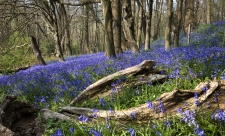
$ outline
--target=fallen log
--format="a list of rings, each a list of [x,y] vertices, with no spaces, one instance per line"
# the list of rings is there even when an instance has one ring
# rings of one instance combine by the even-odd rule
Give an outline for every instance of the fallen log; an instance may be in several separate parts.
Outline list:
[[[117,110],[113,111],[107,110],[94,110],[90,108],[70,107],[72,106],[61,107],[62,112],[66,112],[67,114],[78,115],[76,116],[83,115],[87,116],[93,119],[94,115],[97,115],[99,119],[100,118],[110,118],[119,121],[130,121],[134,119],[130,116],[135,113],[135,119],[138,121],[143,122],[150,119],[155,118],[160,118],[165,117],[168,115],[178,115],[177,110],[178,108],[182,108],[188,110],[195,110],[199,107],[195,104],[196,100],[199,100],[200,104],[201,104],[217,89],[218,85],[218,81],[212,81],[208,83],[200,83],[195,89],[191,90],[180,90],[176,88],[171,92],[162,94],[157,100],[151,103],[152,107],[149,106],[150,103],[143,104],[136,107],[131,108],[123,110]],[[205,94],[201,88],[208,85],[208,89]],[[194,98],[194,93],[198,93],[199,95],[199,99]],[[163,104],[164,111],[163,113],[159,107],[162,104]],[[184,103],[188,103],[185,106]],[[50,118],[53,115],[49,115]]]
[[[106,86],[110,86],[116,79],[116,78],[124,76],[129,77],[139,75],[144,73],[147,74],[153,71],[153,66],[157,65],[156,64],[155,61],[150,60],[146,60],[141,63],[135,66],[119,71],[103,78],[99,80],[93,84],[89,86],[76,97],[71,101],[70,105],[72,105],[78,102],[81,102],[92,97],[93,97],[98,94],[106,88]]]

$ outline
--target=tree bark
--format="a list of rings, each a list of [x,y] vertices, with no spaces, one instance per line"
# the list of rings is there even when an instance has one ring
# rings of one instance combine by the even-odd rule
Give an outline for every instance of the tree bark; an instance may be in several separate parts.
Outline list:
[[[165,49],[166,51],[170,50],[170,44],[171,34],[170,36],[171,30],[172,17],[172,13],[173,7],[172,9],[173,4],[173,0],[167,0],[167,15],[166,20],[167,20],[166,24],[165,37]]]
[[[132,14],[131,5],[131,1],[129,0],[124,0],[123,3],[122,9],[123,13],[124,23],[124,28],[126,36],[126,37],[130,43],[132,51],[135,53],[138,53],[139,51],[139,50],[134,37],[135,37],[134,32],[134,22]]]
[[[121,47],[121,25],[122,27],[121,22],[121,4],[120,0],[112,0],[112,5],[111,3],[112,9],[113,20],[114,39],[115,51],[118,55],[118,53],[123,53],[123,51]]]
[[[211,24],[211,0],[207,0],[207,24]]]
[[[141,38],[142,30],[143,26],[142,28],[143,22],[143,0],[138,0],[137,4],[138,2],[139,12],[138,10],[139,14],[139,17],[137,27],[138,25],[137,34],[137,45],[140,50],[141,42]]]
[[[38,45],[36,40],[35,37],[31,36],[31,46],[33,50],[34,54],[35,54],[39,64],[42,65],[46,65],[46,64],[41,54],[41,52]]]
[[[179,38],[181,26],[182,16],[182,10],[183,4],[183,0],[178,0],[177,7],[177,24],[175,29],[174,42],[174,47],[178,47],[179,45]]]
[[[148,5],[149,9],[148,12],[149,10],[148,15],[146,12],[146,33],[145,46],[145,50],[149,50],[150,48],[150,43],[151,31],[151,27],[152,13],[153,4],[153,0],[149,0]]]
[[[102,6],[104,19],[105,23],[105,32],[106,30],[105,34],[106,46],[106,51],[105,53],[106,57],[110,58],[111,57],[116,57],[115,49],[114,45],[113,36],[112,21],[112,13],[111,4],[110,0],[102,0],[101,3],[102,1]]]
[[[158,13],[156,14],[158,14],[157,17],[158,15],[157,21],[155,34],[154,34],[153,38],[155,41],[158,37],[159,38],[160,33],[159,35],[160,29],[160,27],[159,27],[161,20],[162,12],[162,8],[163,0],[160,0],[159,9]]]
[[[84,8],[84,18],[85,16],[84,23],[84,44],[83,42],[85,51],[86,54],[90,52],[89,41],[89,5],[85,5]]]
[[[189,28],[189,24],[191,24],[191,31],[195,28],[195,24],[194,11],[194,0],[185,0],[185,16],[184,27],[186,35],[189,33],[187,33]]]

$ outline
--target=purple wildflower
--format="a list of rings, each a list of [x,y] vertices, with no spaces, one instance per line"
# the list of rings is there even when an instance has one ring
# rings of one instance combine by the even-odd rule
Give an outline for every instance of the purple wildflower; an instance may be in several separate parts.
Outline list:
[[[128,128],[127,130],[129,134],[130,132],[130,136],[135,136],[135,130],[131,128]]]
[[[203,88],[202,86],[202,90],[205,94],[208,89],[207,85],[206,87],[205,85]]]
[[[147,102],[148,106],[147,107],[154,110],[154,105],[149,99]]]
[[[54,134],[53,136],[63,136],[63,134],[62,130],[57,130]]]
[[[104,100],[104,98],[100,98],[99,102],[102,106],[106,106],[106,104]]]
[[[198,99],[198,93],[196,91],[194,94],[194,98],[197,99]]]
[[[86,115],[81,115],[80,117],[79,115],[79,119],[78,117],[79,121],[84,122],[88,122],[88,117],[84,116]]]
[[[74,133],[75,130],[74,127],[70,127],[70,132],[73,133]]]
[[[92,129],[91,129],[89,133],[93,135],[94,136],[102,136],[102,135],[98,130]]]
[[[200,104],[199,100],[196,100],[195,103],[197,106],[200,106]]]
[[[130,114],[132,121],[136,116],[136,112],[132,112],[131,115]]]
[[[169,128],[171,126],[171,122],[168,120],[164,123],[166,123],[166,128]]]
[[[162,136],[162,134],[158,131],[156,131],[156,135],[158,136]]]

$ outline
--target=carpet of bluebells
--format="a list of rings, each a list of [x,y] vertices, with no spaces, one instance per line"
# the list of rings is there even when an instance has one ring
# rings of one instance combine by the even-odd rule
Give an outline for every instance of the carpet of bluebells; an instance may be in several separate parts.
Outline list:
[[[52,61],[46,66],[42,66],[36,65],[26,70],[21,71],[14,74],[1,76],[0,79],[0,97],[2,98],[6,95],[15,95],[22,99],[27,100],[35,106],[39,108],[47,108],[55,110],[59,107],[68,105],[72,99],[88,86],[103,77],[110,74],[128,67],[136,65],[145,60],[156,60],[156,68],[165,69],[172,83],[179,76],[180,81],[187,80],[197,81],[207,79],[212,79],[216,77],[219,79],[225,79],[225,47],[222,47],[224,33],[223,26],[225,26],[225,21],[219,21],[221,22],[216,22],[211,25],[200,25],[195,31],[191,33],[191,40],[190,44],[187,44],[187,38],[181,33],[180,47],[171,49],[170,51],[164,51],[164,39],[159,39],[151,44],[151,49],[148,51],[141,50],[140,54],[134,54],[130,51],[126,51],[122,54],[117,55],[117,58],[106,58],[103,52],[86,55],[68,57],[65,62]],[[106,135],[159,135],[190,135],[192,134],[201,136],[208,135],[212,133],[216,135],[225,135],[225,112],[221,109],[211,115],[206,116],[211,122],[207,121],[203,126],[200,125],[199,120],[206,120],[194,112],[178,109],[178,112],[184,117],[180,120],[176,119],[169,119],[165,122],[150,121],[149,123],[142,127],[138,127],[138,125],[134,123],[129,125],[131,127],[123,126],[119,128],[110,120],[108,118],[104,124],[100,123],[96,125],[90,126],[83,124],[63,122],[51,124],[50,122],[47,127],[46,135],[53,135],[57,136],[66,135],[93,135],[97,136]],[[83,122],[88,122],[88,118],[82,114],[78,119]],[[99,100],[103,107],[106,102],[102,99]],[[149,104],[149,108],[151,108],[151,101],[145,101]],[[135,112],[130,116],[135,119]],[[163,102],[160,108],[163,113]],[[182,81],[179,85],[182,87]],[[48,121],[53,123],[53,120]]]

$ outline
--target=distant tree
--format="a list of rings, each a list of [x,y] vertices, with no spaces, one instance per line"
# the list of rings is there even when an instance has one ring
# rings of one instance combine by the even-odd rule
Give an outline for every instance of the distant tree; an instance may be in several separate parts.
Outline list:
[[[31,46],[35,55],[37,59],[39,64],[42,65],[46,65],[46,64],[41,54],[41,52],[39,48],[38,44],[35,37],[32,36],[30,37],[31,41]]]
[[[173,24],[177,26],[175,26],[174,35],[174,47],[178,47],[179,45],[179,38],[181,26],[182,16],[182,10],[183,4],[183,0],[177,0],[177,19],[175,20],[177,20],[176,24]]]
[[[111,4],[110,0],[103,0],[101,1],[102,5],[103,13],[105,25],[105,33],[106,47],[106,51],[105,53],[106,57],[116,57],[115,49],[114,45],[113,34],[112,24],[113,20],[112,13]]]
[[[84,27],[84,43],[83,41],[84,46],[83,44],[85,51],[84,49],[85,52],[83,53],[89,53],[90,52],[89,41],[89,4],[85,5],[84,6],[84,11],[83,9],[84,14],[83,12],[84,16],[84,25],[83,23]]]
[[[168,50],[166,51],[170,50],[170,45],[171,33],[170,35],[171,31],[171,27],[173,12],[173,0],[167,0],[167,12],[166,23],[165,38],[165,50]]]
[[[211,22],[211,0],[207,0],[207,24],[210,24]]]
[[[146,30],[145,45],[145,50],[149,50],[150,48],[150,44],[151,30],[151,26],[152,14],[153,4],[153,0],[147,0],[148,6],[148,13],[146,13]]]
[[[143,12],[144,14],[143,6],[144,0],[138,0],[137,2],[138,8],[139,6],[138,10],[139,16],[138,14],[139,17],[138,18],[137,29],[138,27],[137,32],[137,39],[136,37],[137,41],[137,45],[140,50],[141,41],[141,37],[143,26],[143,20],[144,22],[143,17]]]
[[[154,34],[153,39],[155,39],[159,38],[160,26],[159,28],[161,20],[162,16],[161,18],[162,13],[163,1],[164,0],[160,0],[159,7],[159,12],[156,8],[157,12],[157,15],[158,19],[157,17],[156,27],[156,31],[154,31],[155,33]]]
[[[194,11],[194,0],[185,0],[185,14],[184,29],[186,34],[188,38],[188,43],[190,43],[190,34],[192,30],[195,26],[195,22]]]
[[[118,53],[123,53],[123,51],[121,47],[121,35],[122,31],[121,30],[122,26],[121,22],[122,24],[121,19],[121,4],[120,0],[112,0],[112,5],[111,3],[112,8],[113,22],[114,38],[115,52]]]
[[[132,14],[131,3],[131,1],[129,0],[123,0],[123,4],[122,8],[123,16],[124,27],[125,35],[130,44],[131,48],[134,53],[138,53],[139,51],[138,47],[135,40],[134,27],[134,22]]]

